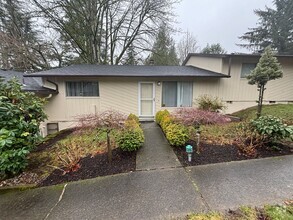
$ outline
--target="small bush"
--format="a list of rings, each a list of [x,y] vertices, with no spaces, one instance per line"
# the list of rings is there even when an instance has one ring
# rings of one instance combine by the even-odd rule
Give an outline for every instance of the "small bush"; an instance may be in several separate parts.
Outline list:
[[[70,172],[78,170],[80,166],[79,163],[82,157],[85,156],[85,149],[83,145],[83,139],[76,139],[72,138],[74,139],[66,139],[57,143],[56,145],[57,151],[57,156],[59,160],[59,163],[58,168],[64,171],[64,174],[68,172]]]
[[[288,126],[285,124],[283,124],[282,120],[276,117],[272,116],[263,116],[251,121],[250,125],[253,132],[255,132],[260,136],[262,141],[272,142],[277,141],[279,141],[283,139],[290,138],[293,140],[293,126]]]
[[[171,114],[167,111],[169,110],[162,110],[158,112],[157,111],[155,118],[156,123],[160,125],[162,120],[164,116],[168,116]]]
[[[201,125],[214,124],[221,124],[231,122],[230,118],[221,114],[204,110],[202,110],[195,108],[180,108],[178,109],[172,113],[172,117],[178,122],[187,126],[194,126],[196,127]]]
[[[119,147],[124,151],[134,151],[139,149],[142,145],[144,141],[144,135],[142,130],[139,126],[138,128],[131,128],[133,129],[128,128],[122,131],[117,135],[116,140]]]
[[[126,120],[124,125],[126,129],[127,128],[131,128],[129,129],[134,128],[139,128],[140,126],[141,125],[134,120]]]
[[[226,109],[226,107],[222,101],[218,97],[214,97],[209,95],[202,95],[196,100],[199,109],[208,111],[217,112],[217,111]]]
[[[119,132],[116,136],[116,141],[119,147],[124,151],[134,151],[139,149],[142,145],[144,141],[144,136],[143,131],[140,127],[139,121],[137,117],[135,115],[131,114],[130,114],[124,125],[124,129]]]
[[[164,133],[166,133],[166,130],[169,125],[173,123],[173,120],[171,116],[169,115],[164,115],[162,119],[160,125]]]
[[[189,137],[189,132],[187,128],[183,125],[177,124],[170,124],[166,129],[166,137],[170,144],[174,146],[182,146],[188,141]]]
[[[134,120],[138,125],[139,123],[139,119],[136,115],[131,113],[132,114],[129,114],[128,118],[127,116],[127,121]]]

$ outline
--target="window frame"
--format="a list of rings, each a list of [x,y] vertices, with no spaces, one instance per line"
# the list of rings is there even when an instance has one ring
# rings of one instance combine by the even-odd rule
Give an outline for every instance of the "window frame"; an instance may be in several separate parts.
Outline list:
[[[162,84],[162,92],[161,103],[161,107],[172,108],[188,107],[192,107],[193,103],[192,105],[193,97],[193,80],[192,82],[188,81],[163,81]],[[164,85],[164,83],[167,83],[170,82],[176,83],[176,106],[167,106],[163,103],[164,99],[163,97],[164,93],[163,91]],[[180,106],[178,102],[179,98],[179,96],[181,93],[179,91],[179,83],[190,83],[191,89],[191,95],[190,106]]]
[[[250,66],[254,65],[254,67],[255,68],[251,69],[251,71],[256,68],[257,63],[243,63],[241,64],[240,77],[242,79],[246,79],[247,75],[248,75],[251,73],[247,73],[243,75],[243,66],[246,65],[252,65]]]
[[[99,81],[95,80],[96,81],[65,81],[65,96],[68,98],[99,98],[100,96],[100,85]],[[90,95],[69,95],[68,86],[67,88],[68,83],[78,83],[82,84],[80,85],[83,90],[86,83],[97,83],[97,96],[96,94]],[[84,94],[84,90],[82,93]]]

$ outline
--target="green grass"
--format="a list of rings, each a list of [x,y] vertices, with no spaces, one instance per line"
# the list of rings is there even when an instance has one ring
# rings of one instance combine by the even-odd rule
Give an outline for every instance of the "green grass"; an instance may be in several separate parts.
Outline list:
[[[272,115],[276,117],[282,118],[285,122],[291,125],[293,125],[293,104],[276,104],[274,105],[264,105],[262,111],[262,115]],[[257,106],[249,108],[233,113],[232,115],[238,117],[239,117],[243,120],[250,120],[256,118]]]
[[[256,220],[260,219],[275,220],[293,220],[293,205],[282,206],[280,205],[268,205],[263,208],[255,208],[247,206],[242,206],[236,210],[223,213],[216,212],[202,213],[195,213],[187,216],[186,219],[189,220]]]
[[[224,220],[224,219],[223,215],[217,212],[211,212],[206,214],[202,213],[196,214],[192,214],[188,216],[188,220]]]
[[[264,212],[267,217],[272,220],[293,220],[293,206],[282,206],[276,205],[278,206],[273,206],[269,205],[264,207]]]

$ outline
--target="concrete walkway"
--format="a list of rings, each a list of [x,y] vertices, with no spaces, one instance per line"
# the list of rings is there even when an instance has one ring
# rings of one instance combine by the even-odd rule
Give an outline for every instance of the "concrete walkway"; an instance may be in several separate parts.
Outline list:
[[[154,122],[150,123],[142,123],[142,127],[144,132],[145,137],[145,141],[143,147],[139,150],[137,154],[136,167],[137,170],[145,170],[164,169],[169,168],[182,167],[176,156],[165,137],[160,127]]]

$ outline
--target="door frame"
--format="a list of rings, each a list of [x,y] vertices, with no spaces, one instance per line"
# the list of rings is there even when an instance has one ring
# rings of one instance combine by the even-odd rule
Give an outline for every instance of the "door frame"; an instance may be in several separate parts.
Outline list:
[[[155,96],[156,98],[155,89],[155,82],[151,81],[139,81],[138,84],[138,116],[141,117],[154,117],[155,115]],[[146,83],[153,84],[153,108],[152,115],[141,115],[141,84],[143,84]]]

